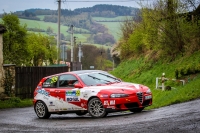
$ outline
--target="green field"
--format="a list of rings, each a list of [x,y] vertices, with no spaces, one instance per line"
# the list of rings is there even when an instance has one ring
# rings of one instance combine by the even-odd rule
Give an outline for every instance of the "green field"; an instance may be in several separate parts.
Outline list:
[[[120,22],[121,21],[123,21],[131,18],[131,16],[120,16],[113,18],[97,17],[93,17],[93,20],[98,21],[108,21],[106,22],[97,22],[103,25],[108,28],[109,32],[109,33],[113,35],[116,41],[118,41],[120,39],[121,35],[120,25],[124,22]],[[119,22],[117,22],[118,20]]]
[[[38,19],[39,17],[42,22],[44,18],[44,16],[47,16],[45,15],[37,15]]]
[[[26,24],[28,28],[36,28],[40,29],[47,30],[48,27],[51,27],[52,28],[54,33],[57,33],[58,29],[58,25],[59,24],[55,23],[40,21],[33,20],[23,19],[18,19],[20,20],[20,24],[22,25]],[[85,42],[87,39],[87,35],[83,34],[74,34],[74,36],[78,37],[77,40],[78,41],[80,41]],[[70,33],[66,31],[70,28],[67,26],[65,26],[61,25],[60,28],[60,32],[64,34],[64,36],[66,36],[70,34]],[[82,29],[82,31],[86,31],[88,30]],[[76,28],[78,31],[79,29],[78,27],[78,29]]]
[[[93,17],[92,16],[93,20],[98,21],[123,21],[127,19],[127,18],[131,18],[133,16],[120,16],[112,18],[98,17]]]
[[[27,26],[27,28],[37,28],[46,31],[48,27],[50,27],[52,28],[54,33],[56,34],[58,31],[58,24],[56,23],[47,22],[34,20],[22,19],[18,19],[20,20],[20,24],[22,25],[26,24]],[[121,36],[120,29],[120,24],[123,22],[97,22],[103,25],[108,28],[109,32],[109,33],[113,35],[116,41],[118,41]],[[98,20],[113,21],[121,21],[127,18],[123,16],[118,16],[120,17],[111,18],[97,17],[93,17],[94,20]],[[87,42],[87,38],[91,35],[89,34],[75,34],[73,35],[77,37],[77,42]],[[70,28],[67,26],[65,26],[61,25],[60,32],[64,34],[64,36],[66,36],[70,35],[70,33],[66,31]],[[39,17],[42,21],[44,17],[44,15],[40,15],[36,17]],[[86,31],[89,32],[89,31],[85,29],[81,29],[82,31]],[[74,30],[81,30],[78,28],[74,28]]]
[[[119,40],[120,36],[121,38],[120,27],[120,23],[122,22],[97,22],[103,25],[107,28],[108,28],[109,32],[109,33],[113,35],[116,41]]]

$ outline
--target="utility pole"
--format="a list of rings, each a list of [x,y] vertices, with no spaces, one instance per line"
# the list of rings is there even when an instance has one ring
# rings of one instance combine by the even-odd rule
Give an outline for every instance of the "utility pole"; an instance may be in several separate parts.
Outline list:
[[[82,48],[81,50],[82,46],[80,41],[78,54],[79,60],[80,63],[81,61],[81,57],[83,57]]]
[[[58,27],[57,40],[57,64],[59,64],[59,59],[60,55],[59,57],[60,49],[60,23],[61,9],[61,0],[57,0],[58,4]]]
[[[74,47],[73,42],[73,25],[71,25],[71,62],[75,61],[73,59],[73,51]]]
[[[104,51],[103,50],[103,45],[102,48],[100,52],[101,56],[101,70],[103,66],[103,55]]]
[[[74,53],[73,51],[74,55],[74,62],[76,62],[76,38],[78,38],[74,36]]]

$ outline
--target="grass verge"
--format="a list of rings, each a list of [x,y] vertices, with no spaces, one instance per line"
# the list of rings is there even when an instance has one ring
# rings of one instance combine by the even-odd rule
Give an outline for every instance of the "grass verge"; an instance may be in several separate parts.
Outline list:
[[[156,89],[156,77],[161,77],[163,72],[164,74],[165,72],[165,77],[171,79],[175,79],[175,73],[177,69],[181,67],[184,68],[189,68],[186,66],[191,66],[193,65],[191,64],[196,64],[192,66],[198,66],[200,65],[200,52],[199,52],[189,56],[187,56],[179,58],[172,62],[165,62],[161,61],[153,62],[148,61],[143,58],[135,59],[128,60],[123,62],[116,68],[110,73],[121,79],[124,81],[142,84],[147,86],[151,89],[153,96],[153,105],[146,108],[146,109],[150,109],[157,108],[174,104],[188,101],[200,98],[200,72],[198,71],[191,74],[180,77],[179,79],[175,81],[169,80],[165,82],[165,86],[170,86],[172,89],[169,91],[163,91],[160,89]],[[179,80],[181,79],[185,80],[186,84],[182,85],[178,80]],[[161,85],[161,81],[159,79],[159,85]]]
[[[11,108],[16,108],[29,107],[33,105],[32,100],[33,99],[23,99],[23,100],[17,97],[11,97],[10,99],[4,100],[0,100],[0,109]]]

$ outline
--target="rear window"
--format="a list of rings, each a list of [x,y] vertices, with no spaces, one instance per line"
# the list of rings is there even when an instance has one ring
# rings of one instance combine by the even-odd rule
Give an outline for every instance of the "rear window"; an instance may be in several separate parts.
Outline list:
[[[57,86],[58,76],[54,76],[52,77],[51,77],[45,80],[45,83],[44,81],[42,87],[45,88],[55,88]]]

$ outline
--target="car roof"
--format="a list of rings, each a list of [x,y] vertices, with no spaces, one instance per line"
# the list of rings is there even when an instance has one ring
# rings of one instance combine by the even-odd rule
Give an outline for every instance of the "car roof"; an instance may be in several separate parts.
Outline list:
[[[73,73],[78,75],[79,74],[89,73],[94,72],[104,72],[106,71],[98,70],[76,70],[78,71],[73,71],[60,73],[55,74],[44,77],[47,78],[52,76],[56,76],[57,75],[58,76],[62,74],[70,74],[71,73],[72,74]]]
[[[105,72],[101,70],[78,70],[76,71],[71,71],[72,73],[79,74],[87,73],[96,72]]]

